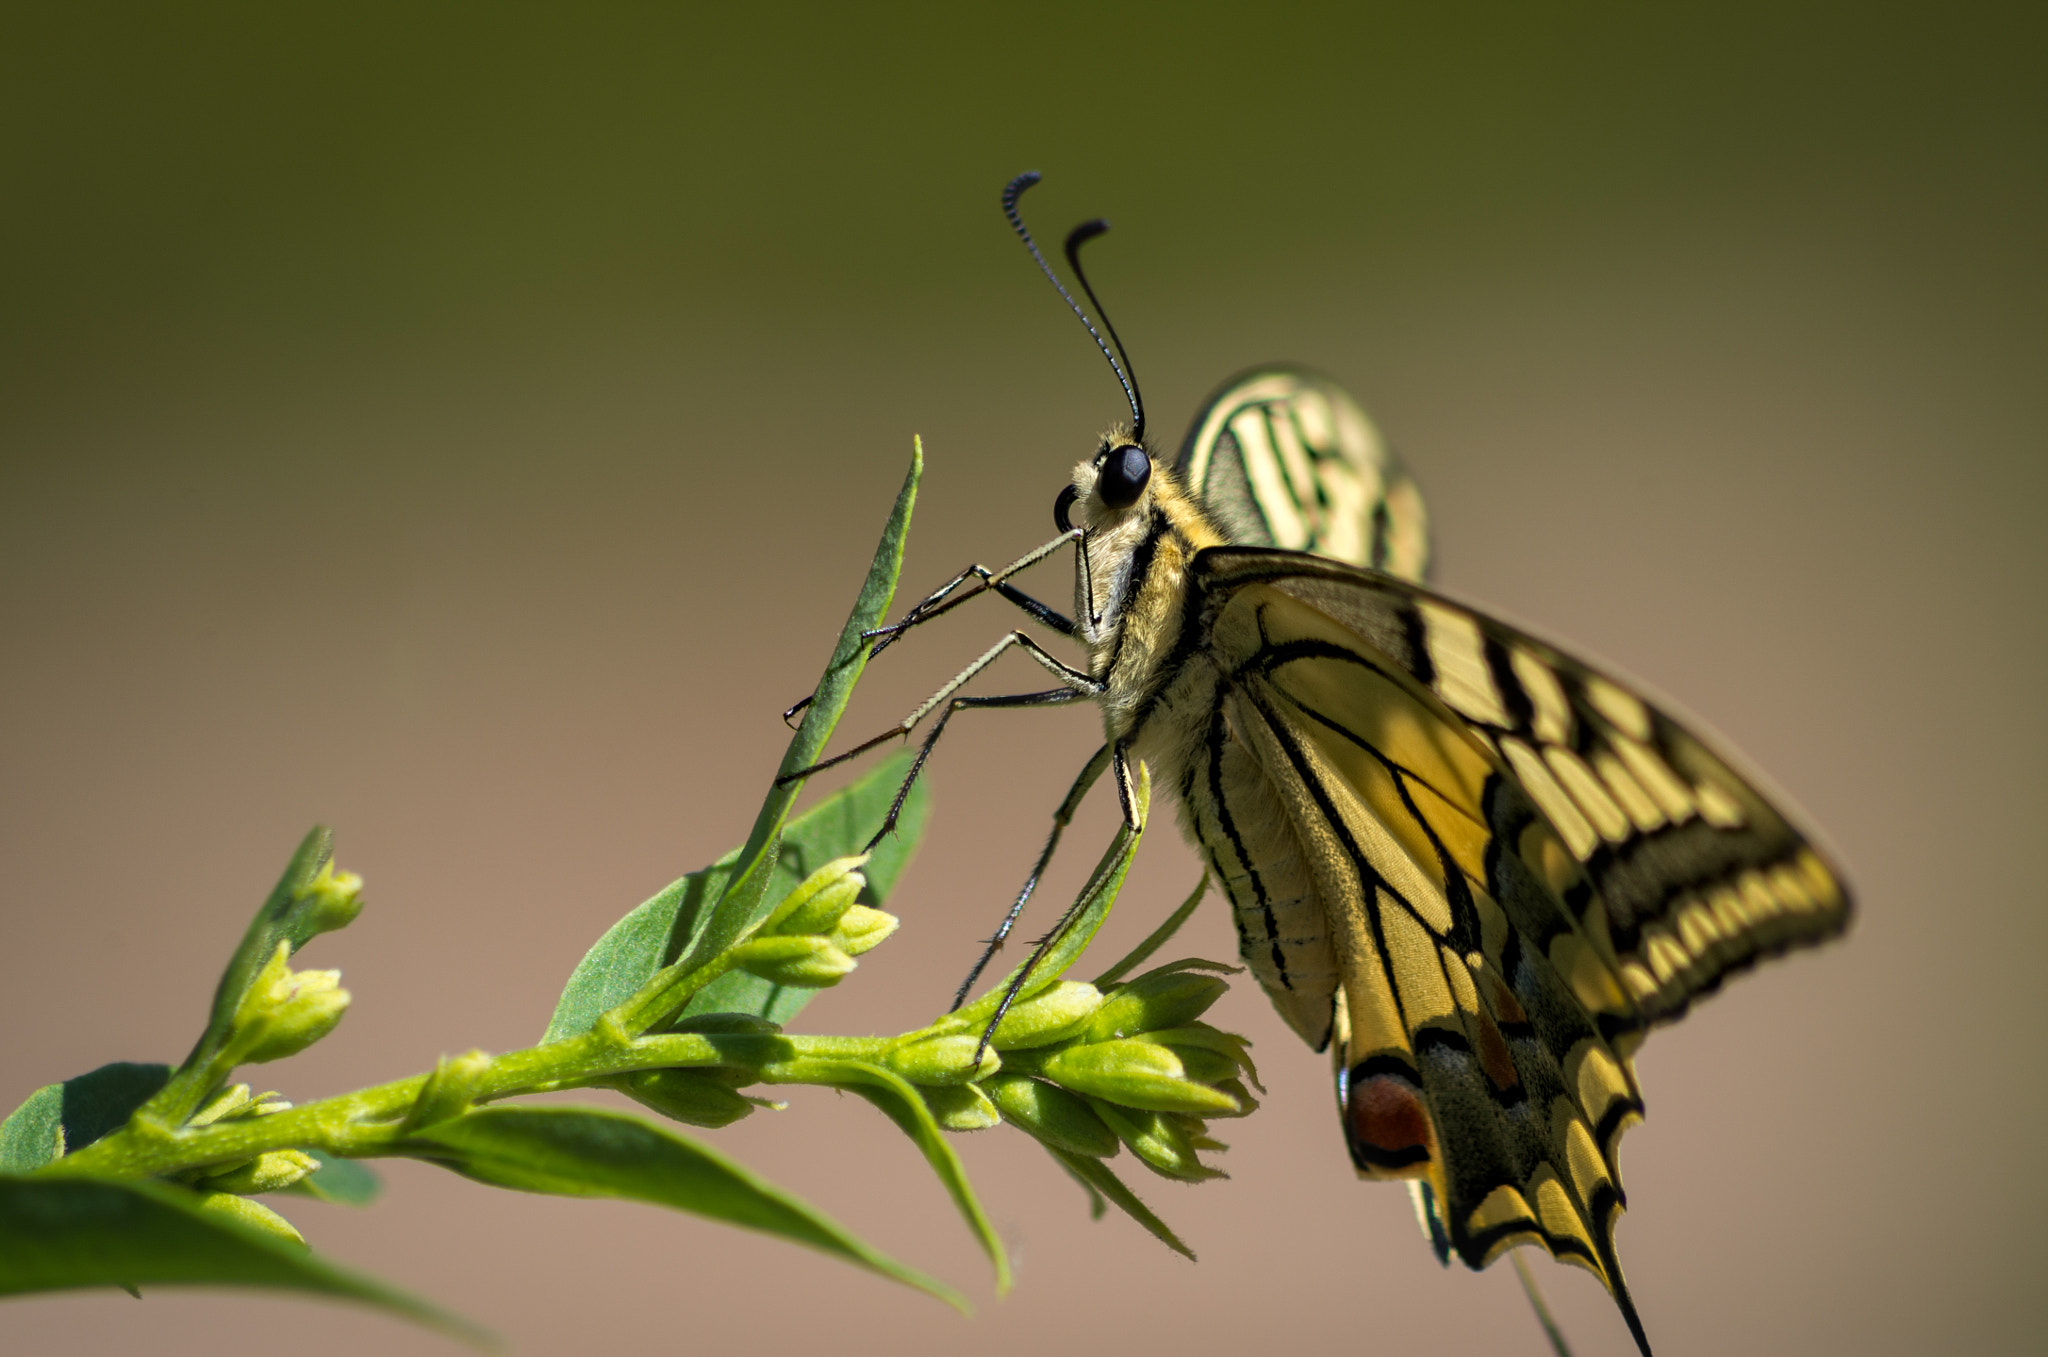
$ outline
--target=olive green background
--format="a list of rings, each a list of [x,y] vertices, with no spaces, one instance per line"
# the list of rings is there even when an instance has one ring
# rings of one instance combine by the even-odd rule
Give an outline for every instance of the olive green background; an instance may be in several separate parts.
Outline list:
[[[1306,6],[849,8],[648,6],[8,7],[0,20],[0,1101],[110,1059],[177,1059],[198,1028],[217,967],[307,824],[330,822],[372,905],[306,962],[342,966],[357,1007],[334,1037],[269,1080],[300,1100],[425,1068],[439,1053],[531,1042],[582,948],[626,907],[738,841],[863,568],[916,432],[930,461],[905,588],[1037,545],[1065,470],[1121,408],[1109,374],[996,214],[1001,183],[1025,167],[1048,175],[1026,202],[1043,236],[1106,213],[1093,265],[1169,446],[1209,387],[1251,362],[1310,361],[1356,389],[1414,465],[1438,526],[1439,582],[1668,692],[1779,784],[1841,854],[1863,908],[1849,941],[1739,981],[1641,1057],[1651,1119],[1629,1138],[1622,1252],[1660,1353],[2034,1351],[2048,1318],[2040,1281],[2044,742],[2048,127],[2038,10],[1841,5]],[[402,1164],[375,1209],[293,1208],[317,1246],[499,1326],[521,1350],[1036,1352],[1061,1343],[1140,1352],[1542,1352],[1510,1272],[1437,1268],[1398,1188],[1355,1184],[1332,1122],[1326,1072],[1246,985],[1214,1015],[1257,1039],[1269,1105],[1225,1130],[1229,1183],[1139,1186],[1203,1256],[1189,1266],[1119,1219],[1088,1222],[1081,1194],[1023,1137],[997,1131],[960,1145],[1021,1267],[1005,1302],[910,1148],[864,1104],[809,1091],[712,1138],[888,1248],[977,1292],[976,1320],[797,1249],[634,1206],[517,1197]],[[904,931],[804,1016],[813,1031],[901,1030],[935,1015],[1019,877],[1097,726],[1073,710],[963,717],[936,760],[933,834],[899,901]],[[377,1315],[235,1295],[109,1294],[0,1305],[0,1351],[447,1351]],[[879,664],[844,731],[881,729],[1016,619],[995,604],[966,610]],[[1193,883],[1194,860],[1161,820],[1115,922],[1135,938]],[[1626,1336],[1593,1282],[1541,1269],[1581,1356],[1625,1351]],[[1230,954],[1228,923],[1212,908],[1183,936],[1187,953]],[[1092,805],[1063,884],[1108,836],[1110,810]]]

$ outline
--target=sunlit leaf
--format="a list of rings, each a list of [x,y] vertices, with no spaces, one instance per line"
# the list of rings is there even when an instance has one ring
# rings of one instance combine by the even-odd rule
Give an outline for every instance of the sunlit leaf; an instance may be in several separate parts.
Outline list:
[[[1011,1274],[1006,1250],[973,1191],[963,1167],[922,1096],[913,1085],[892,1072],[878,1067],[845,1062],[846,1073],[837,1083],[874,1104],[911,1138],[943,1185],[994,1267],[998,1294],[1006,1293],[1011,1285]]]
[[[882,623],[895,591],[922,468],[921,442],[914,444],[912,463],[898,494],[858,596],[797,729],[790,742],[733,870],[733,881],[745,881],[756,864],[772,853],[774,840],[802,788],[803,778],[783,783],[779,779],[818,762],[867,661],[871,646],[863,635]],[[701,963],[726,948],[757,915],[714,905],[702,921],[680,917],[678,930],[689,929],[689,942],[677,952]]]
[[[26,1173],[62,1155],[82,1148],[124,1124],[135,1110],[162,1088],[171,1073],[168,1065],[116,1061],[66,1081],[37,1090],[0,1125],[0,1172]]]
[[[807,1204],[705,1145],[633,1117],[590,1108],[501,1106],[482,1109],[415,1133],[408,1142],[412,1150],[467,1176],[498,1186],[552,1195],[627,1198],[675,1208],[804,1244],[924,1291],[965,1311],[965,1302],[953,1289],[880,1253]]]

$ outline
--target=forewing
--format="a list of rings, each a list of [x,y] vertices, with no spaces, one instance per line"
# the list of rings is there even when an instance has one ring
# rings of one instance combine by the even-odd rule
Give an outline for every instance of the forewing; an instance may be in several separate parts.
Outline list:
[[[1848,903],[1832,872],[1768,801],[1676,723],[1614,681],[1509,628],[1399,581],[1289,553],[1224,548],[1202,554],[1194,568],[1224,679],[1224,711],[1293,819],[1329,918],[1342,978],[1335,1032],[1346,1134],[1361,1174],[1419,1179],[1441,1243],[1476,1268],[1517,1242],[1535,1242],[1601,1276],[1636,1326],[1612,1243],[1622,1204],[1617,1142],[1642,1109],[1629,1057],[1644,1031],[1755,958],[1840,931]]]
[[[1258,582],[1309,605],[1434,697],[1562,843],[1578,874],[1537,870],[1560,885],[1562,904],[1615,972],[1645,1024],[1674,1020],[1696,999],[1761,958],[1838,934],[1846,925],[1851,907],[1836,872],[1770,799],[1690,731],[1623,683],[1508,625],[1406,583],[1285,553],[1222,549],[1202,554],[1195,581],[1213,597]]]
[[[1193,424],[1176,461],[1175,471],[1234,543],[1307,551],[1420,582],[1429,562],[1428,526],[1421,494],[1412,477],[1355,400],[1331,379],[1299,368],[1273,366],[1238,375],[1215,392]]]

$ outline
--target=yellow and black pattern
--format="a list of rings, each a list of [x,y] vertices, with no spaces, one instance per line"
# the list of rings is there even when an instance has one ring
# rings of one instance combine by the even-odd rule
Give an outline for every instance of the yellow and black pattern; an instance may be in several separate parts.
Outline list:
[[[1306,551],[1416,580],[1424,579],[1429,559],[1427,520],[1420,489],[1358,403],[1333,380],[1305,369],[1278,366],[1251,370],[1230,379],[1214,393],[1193,424],[1174,464],[1177,480],[1199,498],[1216,527],[1233,543]]]
[[[1479,1268],[1516,1243],[1534,1243],[1601,1276],[1642,1340],[1613,1245],[1623,1203],[1617,1142],[1643,1111],[1630,1059],[1645,1032],[1756,959],[1839,933],[1849,909],[1835,874],[1769,803],[1684,729],[1622,685],[1509,627],[1398,580],[1291,552],[1222,547],[1200,553],[1186,579],[1191,659],[1159,715],[1180,726],[1206,701],[1208,715],[1177,780],[1191,831],[1234,903],[1244,955],[1286,1019],[1313,1044],[1334,1044],[1345,1133],[1362,1176],[1413,1179],[1436,1246]]]
[[[1342,1130],[1361,1176],[1408,1181],[1437,1256],[1482,1268],[1512,1246],[1532,1243],[1594,1272],[1612,1292],[1644,1356],[1651,1350],[1616,1258],[1615,1232],[1624,1204],[1617,1145],[1644,1108],[1631,1060],[1647,1032],[1758,959],[1841,932],[1850,908],[1837,874],[1767,799],[1679,723],[1614,678],[1421,586],[1431,552],[1421,492],[1355,401],[1331,380],[1290,366],[1249,370],[1212,395],[1170,466],[1145,444],[1145,410],[1113,326],[1092,322],[1039,251],[1016,207],[1036,173],[1008,184],[1002,204],[1012,227],[1110,362],[1132,414],[1077,465],[1051,506],[1059,536],[999,571],[973,564],[890,627],[876,649],[979,592],[993,591],[1089,652],[1085,670],[1060,659],[1013,630],[892,729],[839,759],[904,733],[943,706],[912,767],[912,777],[956,710],[1094,701],[1106,741],[1078,778],[995,942],[1029,899],[1080,796],[1107,770],[1130,830],[1141,826],[1130,791],[1140,761],[1177,797],[1182,825],[1230,900],[1243,958],[1290,1028],[1334,1058]],[[960,688],[1013,646],[1046,669],[1058,688],[1003,696],[956,697]],[[1010,578],[1070,542],[1077,549],[1072,618],[1019,591]],[[1078,251],[1107,227],[1097,219],[1068,234],[1065,257],[1099,315]]]

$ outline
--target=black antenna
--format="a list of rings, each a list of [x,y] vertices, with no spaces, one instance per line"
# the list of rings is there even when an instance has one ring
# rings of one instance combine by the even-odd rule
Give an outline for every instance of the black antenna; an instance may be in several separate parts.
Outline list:
[[[1145,414],[1126,359],[1119,361],[1124,348],[1104,313],[1104,322],[1116,344],[1115,353],[1069,293],[1042,255],[1021,219],[1017,204],[1023,192],[1039,182],[1042,176],[1032,170],[1019,175],[1008,184],[1002,194],[1002,210],[1036,262],[1094,339],[1124,389],[1134,416],[1133,440],[1142,440]],[[1066,256],[1099,314],[1102,310],[1078,262],[1078,246],[1109,229],[1107,222],[1097,219],[1083,224],[1070,233],[1066,243]]]
[[[1065,256],[1113,341],[1122,364],[1118,374],[1125,387],[1134,414],[1133,442],[1142,442],[1145,421],[1141,398],[1137,390],[1133,368],[1119,336],[1087,279],[1079,258],[1080,247],[1088,241],[1107,232],[1111,225],[1104,219],[1096,218],[1076,226],[1069,234],[1064,244]]]

